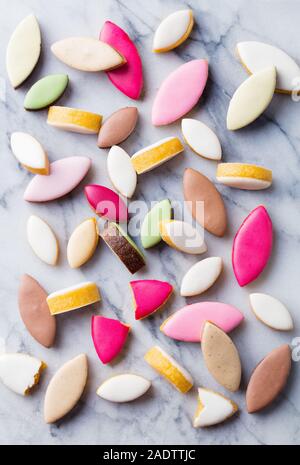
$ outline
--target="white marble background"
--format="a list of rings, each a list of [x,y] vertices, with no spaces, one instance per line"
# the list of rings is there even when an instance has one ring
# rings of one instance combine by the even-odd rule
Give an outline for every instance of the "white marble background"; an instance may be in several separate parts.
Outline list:
[[[23,351],[41,357],[49,366],[38,387],[30,397],[21,398],[0,385],[0,442],[4,444],[257,444],[300,444],[300,364],[294,363],[288,385],[280,399],[270,408],[259,414],[249,416],[245,411],[244,389],[251,372],[260,359],[275,347],[300,335],[299,283],[300,241],[299,175],[300,171],[299,103],[293,102],[289,96],[276,95],[266,113],[254,124],[233,134],[225,129],[225,117],[230,96],[247,75],[234,56],[235,43],[242,40],[257,39],[279,46],[300,62],[300,50],[298,45],[300,6],[299,0],[162,0],[0,0],[0,74],[6,79],[4,60],[6,46],[13,29],[24,16],[32,12],[37,16],[42,29],[43,52],[37,68],[27,82],[15,92],[7,82],[5,95],[0,104],[1,137],[0,208],[1,285],[0,290],[0,337],[4,339],[7,351]],[[26,112],[22,106],[25,91],[39,78],[50,73],[67,72],[70,78],[70,86],[58,104],[78,107],[108,115],[118,108],[134,103],[111,85],[104,74],[86,74],[67,68],[50,53],[50,46],[55,40],[74,35],[89,35],[97,37],[103,22],[109,18],[126,30],[134,40],[142,56],[145,79],[145,96],[137,103],[141,119],[135,132],[123,146],[129,153],[169,135],[180,135],[180,123],[164,128],[153,128],[150,121],[151,105],[156,91],[163,79],[180,64],[194,58],[209,58],[210,78],[203,98],[191,114],[215,128],[221,139],[225,161],[240,161],[264,164],[273,170],[275,184],[266,192],[247,192],[221,187],[228,211],[229,225],[227,236],[221,239],[206,234],[209,255],[221,255],[226,263],[222,279],[202,297],[186,300],[175,295],[161,313],[141,322],[134,322],[131,296],[128,286],[131,276],[101,241],[92,261],[79,270],[68,269],[65,250],[68,238],[76,225],[91,214],[81,186],[64,199],[45,205],[34,205],[23,201],[23,192],[31,176],[17,164],[9,149],[10,132],[18,130],[28,131],[37,137],[46,148],[51,160],[74,155],[87,155],[93,160],[93,167],[85,181],[111,186],[106,173],[106,151],[97,149],[94,137],[61,132],[46,125],[46,111]],[[245,323],[231,335],[240,352],[243,366],[243,388],[232,397],[240,406],[240,413],[222,426],[205,430],[194,430],[190,422],[196,407],[196,388],[184,397],[151,370],[143,360],[143,353],[157,342],[166,349],[192,373],[196,384],[223,391],[206,371],[198,344],[177,343],[163,336],[159,329],[160,323],[172,312],[186,303],[204,299],[222,301],[235,305],[245,313]],[[101,289],[103,300],[99,306],[59,317],[57,341],[54,349],[45,349],[32,339],[20,320],[17,304],[17,292],[20,275],[25,272],[31,274],[50,292],[86,279],[95,280]],[[236,230],[249,211],[260,203],[266,204],[274,223],[275,243],[271,262],[262,277],[245,289],[238,286],[233,275],[230,260],[232,239]],[[52,375],[60,365],[80,352],[87,352],[90,363],[90,374],[87,388],[80,405],[63,421],[51,427],[43,423],[43,400],[46,387]],[[141,177],[135,198],[150,201],[164,199],[182,200],[182,176],[185,166],[194,167],[214,179],[216,164],[198,157],[187,148],[184,155]],[[93,312],[119,318],[134,325],[120,362],[104,367],[95,354],[90,335],[90,317]],[[118,406],[99,399],[94,392],[107,375],[125,370],[141,373],[153,380],[151,393],[131,404]],[[179,48],[167,54],[156,55],[151,52],[153,33],[162,18],[175,10],[187,6],[193,9],[196,21],[191,37]],[[57,268],[46,266],[34,256],[26,242],[25,226],[29,213],[36,213],[48,221],[59,236],[62,253]],[[267,292],[283,300],[293,315],[296,327],[292,333],[275,332],[259,323],[249,309],[248,295],[250,291]],[[197,260],[163,245],[146,252],[148,267],[136,276],[170,280],[177,291],[185,271]]]

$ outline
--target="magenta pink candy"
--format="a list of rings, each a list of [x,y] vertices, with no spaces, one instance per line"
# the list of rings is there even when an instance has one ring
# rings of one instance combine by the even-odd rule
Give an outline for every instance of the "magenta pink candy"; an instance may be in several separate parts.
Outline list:
[[[130,326],[125,324],[118,320],[104,317],[102,316],[92,316],[91,329],[92,337],[95,349],[101,361],[105,364],[111,361],[119,354],[123,347],[127,338]]]
[[[128,211],[127,207],[124,202],[117,193],[108,188],[104,186],[94,184],[92,185],[87,185],[85,188],[85,194],[88,201],[93,210],[100,216],[102,216],[112,221],[121,222],[126,222],[128,219]]]
[[[258,206],[249,214],[240,227],[234,239],[232,254],[232,259],[233,269],[237,280],[240,286],[245,286],[257,278],[265,268],[271,254],[272,248],[272,223],[267,211],[264,206]]]
[[[187,305],[170,316],[161,326],[161,330],[166,336],[180,341],[193,342],[200,342],[203,326],[207,320],[216,325],[224,331],[229,332],[239,325],[243,321],[244,316],[238,309],[233,306],[218,302],[200,302],[195,304]]]
[[[154,100],[152,111],[152,121],[153,125],[158,126],[170,124],[183,116],[195,106],[202,94],[206,84],[208,76],[208,61],[201,59],[196,59],[188,62],[182,65],[169,75],[162,84]]]
[[[132,281],[130,283],[134,297],[135,303],[135,319],[138,320],[144,318],[148,316],[159,309],[166,301],[169,297],[173,290],[172,285],[167,282],[156,280],[138,280]]]
[[[107,74],[110,80],[119,90],[132,99],[139,99],[143,86],[143,82],[142,63],[136,47],[124,30],[123,30],[118,26],[110,21],[106,21],[100,33],[100,39],[112,46],[126,58],[127,63],[117,69],[107,72]]]
[[[28,185],[23,196],[26,201],[37,202],[45,202],[57,199],[67,194],[77,186],[86,175],[91,165],[91,160],[86,157],[68,157],[56,161],[50,164],[50,175],[35,175]]]

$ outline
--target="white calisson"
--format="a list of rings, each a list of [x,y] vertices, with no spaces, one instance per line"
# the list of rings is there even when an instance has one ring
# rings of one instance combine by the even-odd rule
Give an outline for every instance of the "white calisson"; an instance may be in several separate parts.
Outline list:
[[[203,388],[198,388],[198,407],[195,414],[194,419],[193,425],[195,428],[212,426],[223,422],[234,414],[238,409],[237,405],[229,399],[213,391]]]
[[[0,379],[4,385],[5,385],[10,389],[20,395],[25,395],[29,393],[32,387],[38,383],[40,373],[44,367],[43,361],[29,355],[21,353],[13,353],[7,354],[5,353],[0,355]]]
[[[255,120],[263,113],[270,103],[274,94],[276,83],[276,69],[274,66],[270,66],[253,74],[241,84],[235,92],[230,102],[227,114],[227,129],[232,130],[236,130],[244,127],[251,123]]]
[[[255,73],[269,66],[275,66],[277,73],[277,77],[276,90],[279,92],[290,93],[294,91],[296,87],[299,89],[300,83],[300,68],[296,62],[284,51],[274,46],[262,42],[254,41],[245,41],[237,43],[237,54],[240,60],[249,73]]]
[[[222,270],[222,257],[210,257],[194,264],[187,272],[184,276],[182,280],[180,291],[181,296],[194,296],[202,293],[211,287],[215,282],[218,278]]]
[[[187,118],[182,119],[181,127],[183,136],[186,142],[193,151],[202,157],[214,160],[220,160],[222,156],[222,150],[220,142],[216,134],[206,125],[202,122],[195,119]]]
[[[27,222],[27,237],[29,244],[34,252],[41,260],[50,265],[56,265],[58,257],[59,250],[57,238],[49,225],[43,220],[39,217],[35,215],[31,215]]]
[[[142,376],[130,373],[125,373],[119,375],[113,376],[107,379],[101,384],[97,390],[97,395],[106,400],[119,403],[128,402],[132,401],[140,397],[146,393],[151,386],[151,382],[147,379]]]
[[[128,198],[132,197],[135,191],[137,183],[137,175],[132,163],[130,157],[125,150],[120,147],[115,145],[110,150],[108,154],[107,161],[107,168],[108,174],[113,185],[118,192],[122,195]]]
[[[41,37],[39,25],[34,15],[31,14],[24,18],[18,25],[12,35],[8,44],[6,55],[6,66],[9,79],[13,87],[15,88],[22,84],[32,72],[39,58],[41,49]]]
[[[249,295],[250,303],[252,309],[256,317],[265,324],[270,327],[277,330],[286,331],[293,329],[293,321],[291,316],[287,308],[277,299],[267,294],[259,293],[253,293]]]
[[[168,221],[164,221],[160,223],[160,230],[162,238],[167,244],[176,249],[183,252],[190,254],[201,254],[207,252],[207,247],[202,234],[195,228],[191,224],[178,220],[172,220]]]
[[[38,174],[47,175],[49,171],[49,164],[47,155],[41,144],[32,136],[30,134],[22,132],[13,132],[11,136],[10,142],[12,151],[17,160],[21,163],[24,168],[33,173]]]
[[[156,31],[154,36],[153,45],[153,52],[166,52],[173,49],[177,47],[185,41],[188,37],[193,27],[194,20],[192,11],[187,9],[188,10],[180,10],[173,13],[168,16],[161,22]]]

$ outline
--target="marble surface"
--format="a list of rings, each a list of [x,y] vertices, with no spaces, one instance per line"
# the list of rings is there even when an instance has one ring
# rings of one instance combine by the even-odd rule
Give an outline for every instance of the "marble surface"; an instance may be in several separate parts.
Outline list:
[[[39,386],[30,397],[22,398],[0,385],[0,443],[13,444],[300,444],[300,364],[294,361],[288,386],[276,404],[260,414],[248,415],[245,410],[244,390],[252,369],[265,354],[282,343],[290,343],[300,332],[299,296],[300,228],[299,189],[300,162],[299,105],[288,96],[276,95],[267,111],[256,123],[235,133],[226,130],[225,121],[230,96],[247,75],[234,56],[235,43],[242,40],[255,39],[278,45],[300,62],[300,52],[295,40],[299,27],[300,2],[292,0],[190,0],[186,2],[173,0],[24,0],[0,0],[1,101],[0,106],[1,136],[0,205],[1,282],[0,291],[0,338],[7,351],[23,351],[43,358],[49,364]],[[137,103],[141,117],[136,131],[122,146],[131,153],[168,135],[180,135],[180,123],[165,128],[153,128],[150,119],[151,104],[161,81],[180,64],[194,58],[208,58],[210,66],[210,77],[204,96],[191,114],[214,127],[221,140],[225,161],[240,161],[264,164],[274,171],[274,187],[263,192],[249,192],[220,187],[225,200],[229,219],[228,234],[222,239],[205,234],[209,255],[221,255],[225,263],[225,271],[214,287],[200,298],[184,299],[177,294],[181,278],[198,257],[185,255],[162,245],[146,252],[147,268],[135,276],[170,280],[177,291],[161,313],[140,322],[134,322],[131,295],[128,286],[131,276],[101,241],[93,259],[79,270],[71,270],[66,263],[66,241],[76,225],[91,214],[82,190],[84,183],[94,182],[111,186],[106,171],[106,151],[97,149],[94,137],[62,132],[46,125],[47,111],[27,112],[21,107],[26,90],[39,78],[49,73],[68,72],[71,84],[59,104],[87,109],[107,116],[118,108],[134,103],[111,85],[104,74],[87,74],[67,68],[51,54],[50,45],[60,38],[75,35],[98,36],[102,24],[109,18],[126,30],[134,40],[142,56],[145,79],[144,97]],[[206,371],[198,344],[177,343],[163,336],[159,329],[161,322],[173,311],[187,303],[206,300],[221,300],[235,305],[245,313],[245,323],[231,335],[240,352],[243,366],[242,390],[230,396],[239,404],[240,413],[222,426],[205,430],[194,430],[190,422],[196,406],[196,388],[184,397],[155,374],[142,359],[145,351],[154,344],[160,344],[191,372],[196,385],[202,385],[225,393]],[[33,205],[22,200],[23,192],[32,176],[17,164],[9,149],[10,132],[18,130],[28,131],[37,137],[46,148],[51,160],[74,155],[90,156],[94,164],[83,184],[65,198],[46,205]],[[25,272],[31,274],[50,292],[84,280],[95,280],[101,289],[102,301],[100,305],[59,317],[57,341],[54,348],[46,350],[33,340],[20,320],[17,303],[17,292],[20,275]],[[275,241],[271,262],[261,278],[246,288],[240,288],[233,275],[230,259],[233,236],[244,217],[261,202],[266,205],[274,223]],[[78,407],[63,421],[51,426],[43,423],[43,400],[46,387],[52,375],[61,364],[82,351],[89,355],[90,373],[87,389]],[[15,92],[8,83],[3,65],[6,45],[15,26],[23,17],[32,12],[37,16],[42,29],[43,51],[39,63],[29,80]],[[182,175],[185,167],[194,167],[214,179],[216,166],[214,162],[200,158],[187,149],[184,155],[139,178],[135,199],[143,199],[148,203],[165,198],[182,202]],[[104,367],[96,356],[90,335],[90,319],[92,313],[115,317],[132,324],[132,332],[121,360],[111,366]],[[106,376],[126,370],[138,372],[153,380],[153,388],[149,394],[132,404],[117,406],[95,396],[95,389]],[[192,7],[197,22],[189,40],[173,52],[157,55],[150,52],[154,30],[165,15],[184,6]],[[274,332],[257,321],[249,309],[248,294],[251,290],[271,293],[286,303],[295,320],[295,330],[289,333]],[[25,237],[26,220],[31,213],[38,214],[50,223],[59,237],[62,252],[58,267],[49,267],[38,260],[30,250]]]

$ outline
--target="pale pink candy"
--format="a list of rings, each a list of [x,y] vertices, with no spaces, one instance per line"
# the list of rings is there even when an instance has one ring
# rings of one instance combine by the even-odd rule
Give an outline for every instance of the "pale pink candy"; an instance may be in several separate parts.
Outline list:
[[[104,186],[94,184],[92,185],[87,185],[85,188],[85,194],[88,201],[93,210],[100,216],[102,216],[112,221],[121,222],[126,222],[128,219],[128,211],[127,207],[123,201],[116,192]]]
[[[208,61],[201,59],[197,59],[188,62],[182,65],[169,75],[162,84],[154,100],[152,111],[152,123],[157,126],[170,124],[183,116],[195,106],[202,94],[206,84],[208,76]]]
[[[240,286],[244,286],[256,279],[264,269],[270,257],[272,249],[272,222],[264,206],[259,206],[249,214],[240,227],[234,239],[232,254],[232,259],[233,269],[237,280]]]
[[[48,176],[42,175],[35,175],[28,185],[23,196],[26,201],[37,202],[45,202],[57,199],[67,194],[77,186],[86,175],[91,165],[91,160],[86,157],[68,157],[56,161],[50,164],[50,173]]]
[[[124,30],[123,30],[118,26],[110,21],[106,21],[100,33],[100,40],[107,43],[112,46],[124,56],[127,62],[119,68],[108,72],[107,74],[112,83],[122,92],[129,97],[133,99],[139,99],[142,90],[143,82],[142,63],[136,47]]]
[[[167,336],[177,340],[191,342],[200,342],[201,340],[202,328],[206,321],[209,321],[216,325],[224,331],[229,332],[239,325],[243,321],[244,316],[238,309],[233,306],[218,302],[200,302],[194,304],[188,305],[179,310],[169,317],[161,326],[161,331]]]
[[[101,361],[105,364],[111,361],[119,354],[123,347],[127,338],[130,326],[118,320],[104,317],[102,316],[92,316],[91,325],[91,333],[95,349]]]

